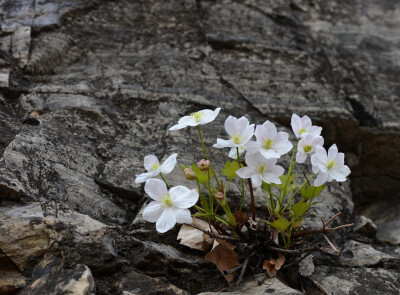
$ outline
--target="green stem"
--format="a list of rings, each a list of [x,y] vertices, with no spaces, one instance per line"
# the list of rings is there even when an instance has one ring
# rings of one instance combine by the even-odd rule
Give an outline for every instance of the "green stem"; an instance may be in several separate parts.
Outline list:
[[[272,212],[270,213],[275,214],[275,209],[274,211],[275,205],[273,199],[273,198],[272,194],[273,195],[270,188],[266,189],[268,188],[263,187],[269,194],[270,198],[271,208]]]
[[[198,185],[199,192],[201,201],[201,205],[202,205],[204,211],[208,212],[209,207],[208,204],[208,203],[201,190],[200,184],[198,180],[196,178],[196,181]]]
[[[241,178],[242,192],[241,201],[239,211],[241,211],[243,206],[244,198],[244,180],[245,179]],[[237,159],[239,163],[239,168],[243,167],[242,166],[240,162],[240,158],[239,149],[240,148],[236,147],[237,155]]]
[[[209,212],[214,212],[213,204],[213,200],[214,198],[213,193],[211,189],[211,183],[210,170],[207,170],[208,183],[209,195],[209,205],[210,207]]]
[[[204,153],[208,161],[209,159],[210,163],[210,168],[212,169],[214,177],[216,181],[218,187],[220,186],[219,182],[212,165],[210,159],[208,155],[203,141],[202,136],[200,125],[198,125],[199,136],[202,146]]]
[[[287,203],[283,209],[281,211],[282,214],[284,211],[290,203],[291,201],[298,192],[300,190],[301,190],[304,185],[308,183],[309,179],[310,180],[316,176],[316,174],[313,174],[308,180],[308,181],[305,181],[292,195],[289,199]]]
[[[163,176],[161,172],[160,175],[163,181],[164,181],[170,190],[171,187],[167,182]]]

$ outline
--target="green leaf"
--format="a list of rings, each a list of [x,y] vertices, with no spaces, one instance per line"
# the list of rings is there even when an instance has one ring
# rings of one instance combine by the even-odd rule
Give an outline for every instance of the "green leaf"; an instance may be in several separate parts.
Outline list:
[[[271,223],[272,222],[267,223],[271,226],[279,230],[279,231],[284,232],[290,225],[292,223],[285,218],[281,216],[278,219]]]
[[[320,192],[324,189],[325,189],[326,185],[325,184],[317,187],[313,186],[306,187],[308,188],[303,187],[301,190],[301,195],[303,196],[304,200],[309,200],[314,198],[319,195]]]
[[[275,184],[271,184],[275,187],[278,188],[281,192],[284,190],[287,179],[288,179],[288,181],[285,193],[287,194],[291,192],[297,188],[298,186],[296,182],[293,182],[297,175],[296,173],[290,175],[289,180],[286,174],[280,176],[281,184],[277,185]]]
[[[292,210],[296,218],[304,214],[309,208],[309,207],[306,202],[300,202],[298,203],[297,203],[292,206]]]
[[[192,169],[195,173],[198,181],[205,186],[207,186],[208,179],[206,174],[197,167],[195,163],[192,163]]]
[[[240,164],[238,162],[234,161],[227,161],[224,167],[224,168],[221,169],[223,175],[229,178],[230,181],[234,179],[237,175],[236,176],[236,171],[240,168]]]

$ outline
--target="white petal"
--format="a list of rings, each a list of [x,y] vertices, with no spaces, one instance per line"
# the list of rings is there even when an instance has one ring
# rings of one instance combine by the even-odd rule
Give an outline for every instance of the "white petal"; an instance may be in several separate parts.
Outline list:
[[[147,171],[149,171],[149,172],[154,170],[153,167],[154,164],[159,164],[159,162],[156,156],[152,155],[148,155],[144,157],[144,166]]]
[[[232,148],[231,148],[229,153],[228,156],[232,158],[235,158],[236,160],[237,156],[237,152],[236,147]],[[239,152],[240,154],[240,151]]]
[[[291,119],[291,123],[292,129],[297,138],[298,136],[299,138],[299,131],[302,127],[302,122],[299,116],[295,114],[293,114]]]
[[[263,162],[264,158],[258,151],[257,153],[249,154],[250,153],[246,154],[246,156],[245,161],[248,166],[248,167],[252,167],[252,169],[253,169],[259,165],[259,164]]]
[[[213,147],[218,148],[230,148],[235,146],[234,143],[229,140],[225,140],[223,139],[217,138],[217,143],[213,145]]]
[[[258,143],[255,141],[250,141],[248,142],[244,145],[244,149],[250,154],[256,153],[260,151],[260,147]]]
[[[174,209],[171,207],[165,209],[156,223],[156,228],[158,232],[163,233],[173,228],[176,223],[176,218],[174,213]]]
[[[302,128],[303,128],[308,131],[311,129],[312,123],[310,118],[306,115],[301,118],[302,124]]]
[[[271,167],[270,167],[268,171],[268,173],[272,173],[273,174],[277,177],[282,176],[284,172],[284,168],[282,166],[276,165]]]
[[[159,170],[154,170],[156,171],[153,171],[136,175],[135,183],[141,183],[145,182],[150,179],[158,175],[159,174]]]
[[[252,167],[247,166],[242,168],[241,168],[236,171],[236,173],[239,177],[244,178],[249,178],[255,173],[254,169],[250,168]]]
[[[314,136],[313,140],[312,141],[313,145],[316,146],[323,146],[324,142],[324,140],[322,136]]]
[[[251,177],[252,183],[252,185],[254,188],[259,187],[262,185],[262,179],[257,175],[253,175],[255,176]]]
[[[338,152],[338,148],[337,148],[336,144],[334,144],[329,148],[328,152],[328,156],[327,156],[329,160],[331,160],[335,157]]]
[[[273,150],[271,149],[266,150],[266,149],[263,148],[261,149],[260,150],[261,155],[267,159],[276,158],[280,158],[280,154],[279,154]]]
[[[145,191],[153,200],[158,201],[160,200],[161,196],[167,193],[168,193],[168,191],[166,185],[162,180],[158,179],[149,179],[148,181],[147,179],[144,189]]]
[[[216,120],[215,119],[219,113],[219,111],[222,109],[220,108],[216,108],[214,111],[207,109],[200,111],[203,112],[205,115],[198,124],[206,124],[214,120]]]
[[[279,132],[277,136],[277,137],[279,136],[279,141],[275,143],[274,144],[273,148],[278,154],[283,155],[289,152],[293,147],[292,143],[288,140],[281,139],[289,135],[285,132]],[[281,136],[278,135],[282,134]]]
[[[236,124],[238,119],[236,117],[230,116],[229,116],[225,121],[224,125],[225,129],[229,136],[231,136],[235,135],[236,129]]]
[[[260,176],[263,181],[270,184],[270,183],[281,184],[281,180],[275,175],[272,173],[264,172],[266,173],[262,173]]]
[[[344,165],[344,153],[339,153],[333,158],[335,159],[333,159],[336,164],[340,166]]]
[[[330,170],[329,173],[332,178],[339,182],[343,182],[346,181],[346,177],[350,174],[350,170],[348,166],[347,165],[343,165],[341,166],[337,166]]]
[[[296,162],[299,163],[303,163],[307,158],[307,154],[299,151],[297,151],[296,158]]]
[[[179,223],[186,223],[190,224],[192,223],[192,219],[190,211],[188,209],[184,209],[174,208],[174,212],[176,217],[176,222]]]
[[[173,206],[178,208],[183,209],[189,208],[196,204],[197,200],[198,202],[199,195],[196,191],[192,190],[189,189],[183,186],[177,186],[170,189],[170,195],[174,195]]]
[[[247,127],[242,135],[244,139],[243,140],[242,144],[246,144],[252,137],[254,133],[254,126],[256,125],[252,124]]]
[[[143,219],[153,223],[157,221],[163,212],[164,209],[163,209],[157,201],[152,201],[146,206],[142,214]]]
[[[188,126],[189,125],[177,124],[173,126],[169,129],[169,131],[173,131],[182,129]]]
[[[177,160],[176,159],[178,155],[179,154],[175,153],[170,156],[162,163],[160,168],[161,172],[167,174],[171,172],[174,168],[177,162]]]
[[[322,131],[322,127],[316,126],[312,126],[309,131],[309,133],[315,136],[320,136],[320,135]]]
[[[244,135],[249,125],[249,122],[247,118],[243,116],[242,117],[238,119],[237,124],[237,128],[236,128],[238,133],[242,135]]]
[[[315,181],[314,182],[314,186],[320,186],[326,182],[327,182],[329,173],[324,173],[320,172],[317,177]]]
[[[275,125],[269,121],[267,121],[262,125],[264,128],[263,133],[264,137],[263,135],[264,138],[273,139],[276,137],[277,133],[277,129]]]

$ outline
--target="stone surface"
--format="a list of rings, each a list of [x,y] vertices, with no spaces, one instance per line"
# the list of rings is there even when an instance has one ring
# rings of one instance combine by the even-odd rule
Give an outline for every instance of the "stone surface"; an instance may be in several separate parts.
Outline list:
[[[222,111],[213,123],[202,126],[206,146],[212,146],[218,137],[225,138],[224,121],[228,115],[245,116],[258,125],[268,119],[277,124],[279,130],[289,131],[292,112],[309,115],[322,128],[326,148],[336,142],[352,171],[350,182],[338,184],[333,181],[317,199],[315,210],[305,219],[304,228],[321,226],[320,216],[326,220],[341,211],[333,226],[354,222],[353,209],[373,221],[378,227],[375,241],[369,228],[366,237],[361,235],[364,226],[329,234],[329,238],[343,251],[341,256],[315,257],[316,271],[313,276],[330,291],[346,294],[365,294],[372,289],[379,294],[397,294],[399,245],[400,135],[399,109],[400,5],[394,0],[317,1],[295,0],[221,0],[217,1],[171,0],[108,1],[94,0],[0,0],[0,217],[0,265],[15,279],[14,290],[22,288],[20,270],[24,269],[24,280],[30,283],[37,280],[37,288],[53,288],[50,281],[58,282],[65,287],[66,281],[50,279],[87,273],[87,266],[93,274],[97,294],[136,293],[129,285],[132,275],[172,292],[200,293],[221,290],[227,284],[214,266],[204,260],[204,254],[181,246],[176,239],[178,228],[159,236],[154,225],[141,219],[140,213],[146,201],[142,185],[134,182],[135,175],[143,172],[143,156],[154,153],[160,160],[177,151],[179,164],[189,164],[204,158],[195,127],[171,133],[167,130],[182,116],[200,109],[222,107]],[[184,179],[179,167],[166,177],[172,184],[197,185]],[[210,149],[209,153],[216,168],[227,162],[216,153],[228,151]],[[229,201],[236,201],[241,184],[234,180],[229,189]],[[256,191],[256,205],[260,216],[266,212],[264,196]],[[38,114],[34,125],[24,123],[34,110]],[[30,249],[20,249],[30,235],[35,242]],[[250,285],[257,292],[269,291],[267,286]],[[269,281],[289,292],[297,293],[275,280]],[[353,258],[345,257],[347,249],[352,252]],[[94,291],[89,281],[89,293]],[[286,156],[281,163],[289,163]]]
[[[16,272],[12,272],[4,271],[0,270],[0,294],[15,294],[24,287],[26,286],[26,279],[20,273]]]
[[[70,269],[64,269],[52,272],[36,280],[29,286],[24,289],[20,294],[47,294],[51,295],[64,294],[89,295],[95,295],[95,287],[93,277],[89,268],[84,265],[77,265]]]
[[[376,234],[377,230],[377,227],[374,222],[370,219],[364,216],[359,216],[356,218],[356,222],[354,228],[353,227],[354,232],[355,232],[370,238],[374,238]]]

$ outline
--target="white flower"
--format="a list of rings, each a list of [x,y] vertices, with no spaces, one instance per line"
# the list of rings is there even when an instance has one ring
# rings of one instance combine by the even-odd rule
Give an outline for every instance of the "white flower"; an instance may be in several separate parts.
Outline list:
[[[254,131],[254,124],[250,125],[248,119],[244,116],[238,119],[230,115],[225,122],[225,129],[229,136],[230,136],[229,140],[226,140],[218,138],[217,143],[212,146],[218,148],[231,148],[229,155],[230,157],[235,158],[237,157],[237,152],[236,148],[239,148],[239,154],[244,151],[243,146],[250,140],[253,135]]]
[[[312,126],[312,124],[311,119],[307,116],[306,115],[301,118],[297,115],[293,114],[291,119],[291,123],[292,129],[298,139],[299,137],[303,138],[306,135],[310,133],[314,135],[314,136],[318,136],[321,134],[322,128],[317,126]]]
[[[314,136],[314,135],[310,133],[305,136],[299,141],[297,149],[296,160],[299,163],[303,163],[306,159],[308,154],[309,156],[314,155],[316,146],[323,146],[324,142],[324,139],[320,136]]]
[[[161,173],[167,174],[171,172],[174,168],[177,162],[176,158],[179,154],[175,153],[170,156],[160,165],[160,164],[156,156],[152,155],[149,155],[145,156],[144,161],[144,165],[145,169],[149,172],[138,175],[136,175],[135,183],[142,183],[152,178],[157,176]]]
[[[253,154],[247,154],[245,159],[247,166],[239,169],[236,172],[237,175],[242,178],[251,178],[254,187],[259,187],[262,185],[262,181],[269,183],[281,184],[281,180],[279,178],[284,172],[284,168],[280,166],[276,165],[277,159],[267,159],[259,153]]]
[[[184,128],[188,126],[194,126],[206,124],[214,120],[217,116],[221,108],[216,108],[214,111],[207,109],[196,112],[193,113],[188,116],[185,116],[180,119],[179,118],[178,124],[177,124],[173,126],[169,129],[170,131],[183,129]]]
[[[330,182],[333,180],[340,182],[346,181],[346,177],[350,174],[350,170],[348,166],[344,164],[344,153],[338,153],[337,147],[334,143],[329,149],[327,154],[326,150],[321,146],[317,146],[315,150],[315,154],[311,156],[311,160],[313,173],[319,173],[316,179],[314,182],[314,186],[320,186],[326,182]]]
[[[187,187],[181,186],[177,186],[172,188],[168,191],[165,183],[159,179],[149,179],[145,185],[145,192],[154,200],[147,205],[143,212],[142,217],[149,222],[156,222],[156,228],[158,232],[163,233],[173,228],[176,223],[192,223],[192,219],[191,214],[188,208],[192,207],[197,202],[199,195],[196,191],[188,189]]]
[[[291,150],[293,146],[289,140],[288,141],[289,135],[287,132],[277,132],[277,129],[275,125],[269,121],[267,121],[262,125],[257,125],[255,132],[256,141],[250,141],[244,145],[244,149],[251,154],[259,152],[267,159],[274,158],[280,158],[280,156],[285,154]]]

